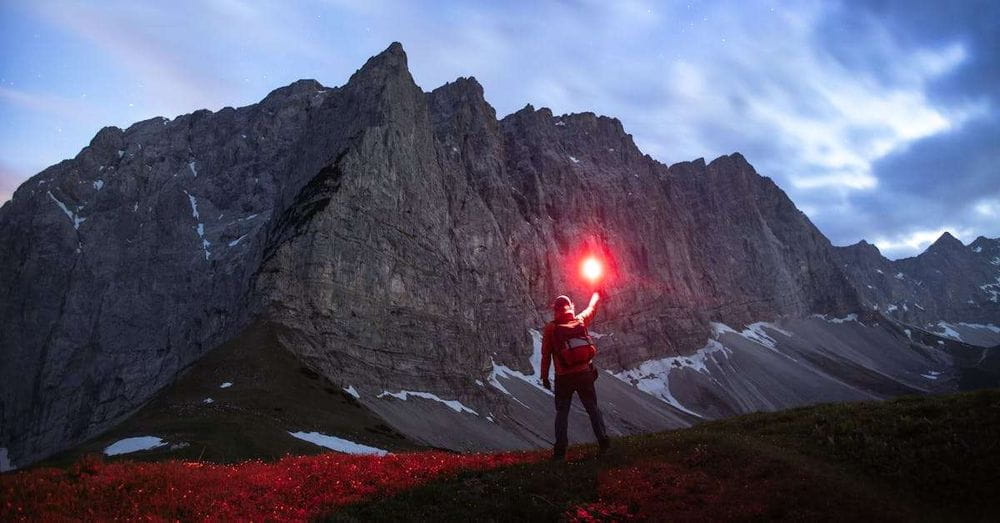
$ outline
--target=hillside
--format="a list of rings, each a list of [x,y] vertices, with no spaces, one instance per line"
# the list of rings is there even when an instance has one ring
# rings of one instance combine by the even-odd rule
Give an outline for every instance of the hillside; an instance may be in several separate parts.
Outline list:
[[[995,431],[1000,424],[1000,390],[985,390],[948,396],[908,397],[888,401],[816,406],[705,423],[689,429],[616,439],[612,454],[595,459],[593,446],[572,446],[567,463],[549,463],[544,452],[493,455],[420,452],[369,458],[336,454],[284,458],[270,463],[255,461],[226,466],[187,461],[155,463],[81,461],[66,469],[39,468],[0,475],[0,519],[77,517],[250,518],[300,520],[325,517],[335,521],[398,520],[490,521],[501,520],[694,520],[773,519],[848,520],[992,520],[1000,516],[1000,500],[994,495],[1000,484],[1000,452]]]

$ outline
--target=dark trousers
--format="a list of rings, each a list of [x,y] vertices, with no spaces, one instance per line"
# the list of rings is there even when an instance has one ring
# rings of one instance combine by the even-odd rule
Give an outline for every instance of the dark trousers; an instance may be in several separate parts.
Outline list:
[[[565,453],[568,443],[567,433],[568,425],[568,419],[573,393],[577,393],[582,404],[589,416],[595,436],[600,443],[604,444],[607,440],[606,430],[601,413],[598,407],[595,387],[596,371],[587,371],[556,376],[554,391],[556,409],[554,454],[561,455]]]

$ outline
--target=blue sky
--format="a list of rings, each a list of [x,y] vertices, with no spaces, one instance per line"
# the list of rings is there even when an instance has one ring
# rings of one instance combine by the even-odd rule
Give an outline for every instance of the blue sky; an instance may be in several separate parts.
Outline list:
[[[142,119],[255,103],[275,88],[301,78],[314,78],[326,85],[341,85],[366,59],[396,41],[403,43],[415,81],[426,91],[461,76],[476,76],[501,117],[530,103],[560,113],[586,111],[618,117],[643,151],[666,164],[741,151],[760,173],[772,177],[837,246],[868,239],[893,258],[916,254],[946,229],[967,243],[979,235],[1000,237],[1000,1],[921,2],[794,1],[674,2],[614,1],[508,2],[190,1],[0,1],[0,201],[5,201],[18,184],[47,166],[75,155],[104,124],[124,127]]]

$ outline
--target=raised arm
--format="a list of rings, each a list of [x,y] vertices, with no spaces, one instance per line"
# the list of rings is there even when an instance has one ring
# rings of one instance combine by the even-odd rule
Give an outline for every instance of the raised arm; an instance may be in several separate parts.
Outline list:
[[[588,307],[576,316],[577,319],[587,325],[591,322],[596,311],[596,307],[599,300],[599,292],[594,292],[590,300]]]

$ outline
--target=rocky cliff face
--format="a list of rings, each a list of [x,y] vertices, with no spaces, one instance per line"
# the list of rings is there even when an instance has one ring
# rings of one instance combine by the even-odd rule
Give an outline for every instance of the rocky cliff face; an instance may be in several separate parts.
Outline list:
[[[474,449],[478,441],[502,448],[543,441],[525,426],[548,421],[530,408],[542,409],[544,396],[512,407],[517,388],[536,395],[538,331],[548,319],[550,299],[565,292],[583,303],[590,292],[576,276],[576,262],[586,253],[597,253],[609,262],[608,292],[595,328],[602,335],[600,366],[624,372],[650,360],[695,354],[712,334],[712,321],[738,326],[780,317],[843,316],[865,306],[830,244],[770,179],[760,176],[740,154],[665,166],[642,154],[617,120],[587,113],[559,116],[529,106],[498,121],[475,79],[460,79],[426,94],[411,79],[402,47],[395,43],[335,89],[305,79],[275,91],[256,105],[140,122],[126,129],[105,128],[73,159],[55,165],[26,181],[0,210],[0,443],[19,464],[27,463],[106,430],[128,416],[207,351],[265,321],[279,344],[329,381],[359,392],[359,401],[403,431],[429,431],[391,399],[434,398],[489,419],[469,428],[469,442],[425,436],[424,443]],[[691,416],[670,405],[653,409],[641,400],[629,399],[635,411],[656,411],[659,421],[628,424],[629,413],[621,414],[623,432],[690,423]],[[779,402],[747,401],[719,412],[816,400],[820,393]],[[626,398],[625,384],[612,380],[610,387]]]

